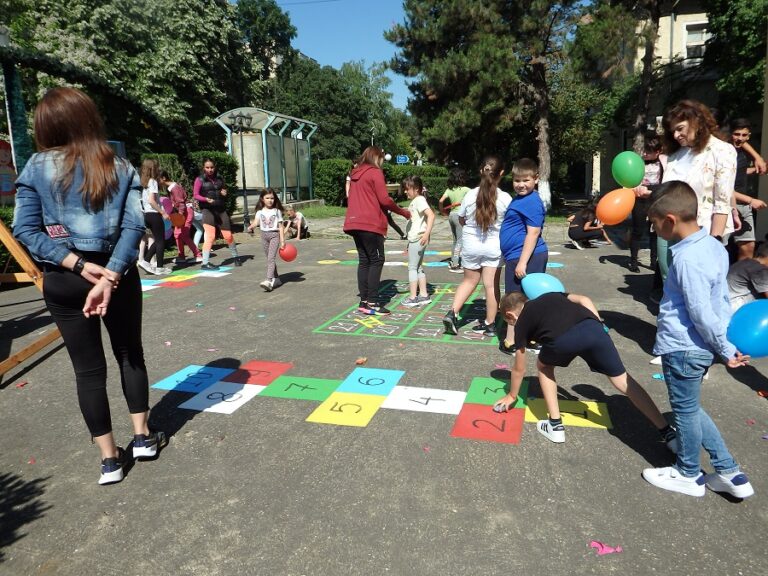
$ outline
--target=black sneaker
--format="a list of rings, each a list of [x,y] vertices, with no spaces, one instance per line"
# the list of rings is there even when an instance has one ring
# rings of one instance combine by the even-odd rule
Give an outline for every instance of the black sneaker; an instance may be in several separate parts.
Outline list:
[[[515,354],[516,350],[514,343],[508,346],[505,339],[501,338],[499,342],[499,349],[502,353],[510,355]]]
[[[442,321],[445,328],[446,333],[456,335],[458,334],[457,321],[455,313],[453,310],[450,310],[444,317]]]
[[[216,265],[210,263],[210,262],[201,265],[200,269],[206,271],[218,271],[219,267]]]
[[[242,262],[240,261],[239,257],[235,257],[233,261],[233,265],[236,267],[240,267],[242,266]]]
[[[471,329],[472,332],[478,334],[482,334],[486,336],[492,337],[496,335],[496,331],[494,323],[487,324],[484,320],[482,320]]]
[[[101,462],[101,473],[98,483],[101,485],[106,485],[121,482],[124,477],[123,464],[125,460],[125,453],[122,447],[117,447],[118,453],[117,457],[103,459]]]
[[[640,272],[640,268],[639,267],[638,262],[633,260],[629,262],[628,269],[629,271],[634,273],[638,273]]]
[[[132,454],[134,459],[151,459],[156,457],[161,449],[167,445],[167,438],[164,432],[160,431],[152,432],[148,435],[139,434],[134,436],[132,447]]]

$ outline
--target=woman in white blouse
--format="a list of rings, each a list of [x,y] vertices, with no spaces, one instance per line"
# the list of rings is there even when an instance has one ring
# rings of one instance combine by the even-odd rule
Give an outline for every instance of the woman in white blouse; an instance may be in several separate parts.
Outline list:
[[[696,193],[698,200],[697,220],[699,225],[720,240],[734,230],[732,214],[731,197],[733,193],[736,173],[736,150],[732,145],[721,139],[716,122],[711,112],[705,105],[693,100],[682,100],[669,109],[663,119],[665,149],[669,154],[667,165],[663,175],[663,182],[678,180],[688,183]],[[659,238],[658,248],[659,262],[663,278],[665,279],[668,267],[666,242]]]

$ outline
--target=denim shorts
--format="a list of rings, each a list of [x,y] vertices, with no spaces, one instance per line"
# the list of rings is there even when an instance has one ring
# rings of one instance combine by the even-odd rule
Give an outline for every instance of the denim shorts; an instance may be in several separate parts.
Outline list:
[[[594,319],[585,319],[575,325],[549,343],[542,344],[539,360],[544,364],[553,366],[566,367],[577,357],[581,357],[588,365],[592,371],[611,377],[621,376],[626,371],[614,344],[601,323]]]

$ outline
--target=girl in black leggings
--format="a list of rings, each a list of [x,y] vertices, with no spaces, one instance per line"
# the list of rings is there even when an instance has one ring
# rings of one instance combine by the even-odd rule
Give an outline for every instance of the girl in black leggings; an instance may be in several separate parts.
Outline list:
[[[35,259],[44,263],[44,299],[64,341],[74,368],[80,410],[91,435],[101,452],[100,485],[122,481],[125,452],[115,444],[106,387],[107,371],[101,333],[101,318],[107,328],[134,430],[132,452],[133,458],[153,458],[166,441],[163,432],[150,432],[148,425],[148,381],[141,340],[142,295],[136,263],[139,242],[144,233],[144,221],[141,209],[141,183],[134,169],[127,160],[116,157],[107,143],[102,120],[93,101],[75,88],[55,88],[44,96],[35,111],[34,130],[39,152],[30,158],[16,184],[17,189],[14,234],[29,250]]]

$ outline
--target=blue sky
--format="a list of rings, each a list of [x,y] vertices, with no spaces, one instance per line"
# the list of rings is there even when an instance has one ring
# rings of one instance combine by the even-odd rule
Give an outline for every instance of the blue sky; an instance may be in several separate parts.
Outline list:
[[[329,65],[338,68],[345,62],[363,60],[367,66],[376,62],[389,60],[396,52],[395,46],[383,39],[383,31],[404,20],[401,0],[277,0],[277,4],[290,15],[292,23],[297,28],[297,35],[293,42],[294,47],[324,65]],[[393,95],[393,105],[405,110],[408,94],[405,79],[390,72],[389,76],[392,81],[388,89]]]

